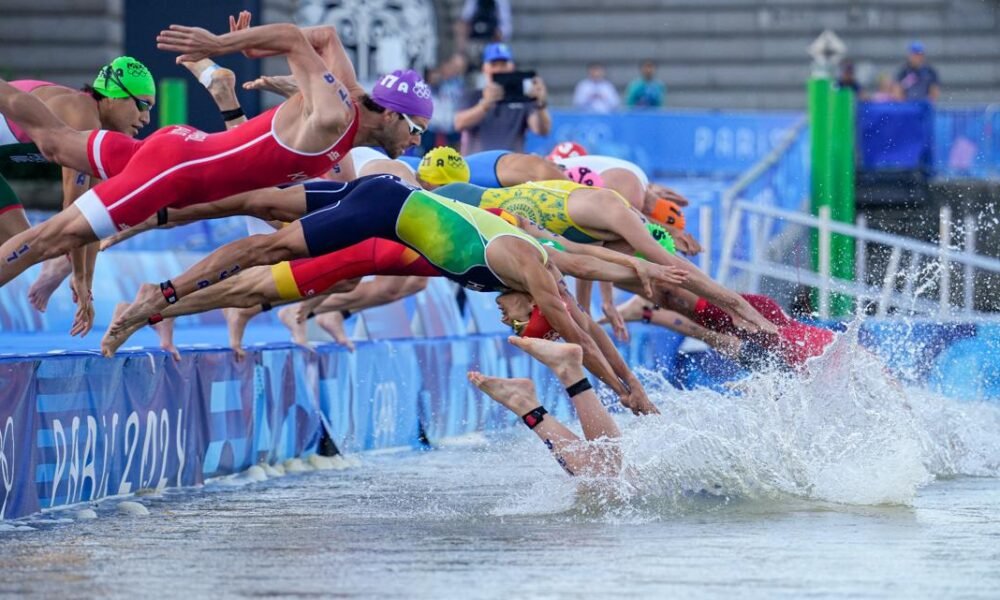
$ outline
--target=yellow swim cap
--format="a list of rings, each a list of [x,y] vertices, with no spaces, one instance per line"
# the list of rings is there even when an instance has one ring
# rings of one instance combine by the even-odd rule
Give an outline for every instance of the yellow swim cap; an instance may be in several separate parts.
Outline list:
[[[470,179],[470,171],[468,165],[460,153],[450,147],[440,146],[431,150],[424,155],[419,165],[417,175],[425,182],[436,185],[445,185],[451,183],[468,183]]]

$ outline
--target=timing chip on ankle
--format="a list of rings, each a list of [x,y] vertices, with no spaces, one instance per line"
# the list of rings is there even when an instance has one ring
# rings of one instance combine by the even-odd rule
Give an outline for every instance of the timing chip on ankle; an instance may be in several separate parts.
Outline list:
[[[540,406],[521,417],[524,422],[530,429],[534,429],[537,425],[543,421],[543,416],[548,413],[545,408]]]

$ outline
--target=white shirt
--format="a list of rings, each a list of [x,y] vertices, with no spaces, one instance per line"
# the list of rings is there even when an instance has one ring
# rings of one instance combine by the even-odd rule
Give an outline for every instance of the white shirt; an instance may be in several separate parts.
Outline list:
[[[620,105],[619,95],[612,83],[606,79],[595,81],[586,77],[575,86],[573,103],[575,108],[600,113],[611,112]]]

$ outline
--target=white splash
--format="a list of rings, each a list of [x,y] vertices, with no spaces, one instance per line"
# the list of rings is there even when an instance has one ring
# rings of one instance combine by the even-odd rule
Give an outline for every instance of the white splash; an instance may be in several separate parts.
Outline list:
[[[694,506],[714,506],[727,501],[817,501],[856,505],[910,505],[919,488],[937,477],[1000,475],[1000,405],[960,402],[897,381],[875,356],[858,344],[855,324],[800,374],[758,373],[740,382],[734,392],[724,394],[705,389],[678,391],[657,375],[646,372],[647,390],[664,414],[656,417],[619,417],[623,432],[621,444],[629,469],[613,484],[579,486],[571,511],[582,515],[605,511],[605,517],[631,516],[641,518]],[[531,490],[508,499],[501,514],[551,512],[567,506],[566,487],[552,480],[559,476],[534,481]]]

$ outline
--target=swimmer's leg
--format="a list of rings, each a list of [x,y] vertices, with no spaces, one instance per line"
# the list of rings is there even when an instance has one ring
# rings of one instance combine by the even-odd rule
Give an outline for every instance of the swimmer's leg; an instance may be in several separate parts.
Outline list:
[[[508,341],[551,369],[563,386],[569,389],[580,384],[586,377],[583,369],[581,348],[575,344],[561,343],[538,338],[527,338],[511,336]],[[599,400],[591,387],[584,385],[587,389],[571,396],[572,401],[580,419],[585,438],[590,441],[601,439],[619,439],[621,434],[614,420]]]
[[[240,105],[236,96],[236,78],[234,72],[229,69],[220,66],[208,57],[195,62],[181,62],[180,64],[189,70],[196,79],[207,89],[221,112],[225,113],[239,109]],[[224,119],[226,128],[231,129],[247,121],[247,116],[234,116],[229,119]]]
[[[251,268],[240,274],[224,280],[215,286],[199,290],[184,297],[150,318],[153,324],[167,318],[199,313],[218,308],[235,307],[244,308],[281,300],[277,287],[271,274],[271,268],[267,266]],[[122,317],[130,306],[126,310],[118,311],[102,340],[102,353],[106,356],[110,356],[133,334],[147,324],[146,320],[121,326]],[[137,294],[137,299],[149,294],[152,288],[159,293],[159,287],[144,283]]]
[[[579,438],[551,415],[545,414],[532,430],[552,452],[556,460],[569,475],[576,475],[588,472],[591,468],[586,452],[580,451],[583,447]],[[489,377],[475,371],[469,371],[468,380],[493,399],[523,419],[541,409],[535,393],[533,382],[528,379],[513,379]]]
[[[634,296],[618,307],[618,311],[626,321],[636,321],[641,320],[670,329],[685,336],[700,340],[724,355],[734,359],[739,356],[742,343],[740,339],[735,336],[705,328],[679,312],[657,307],[641,296]]]

